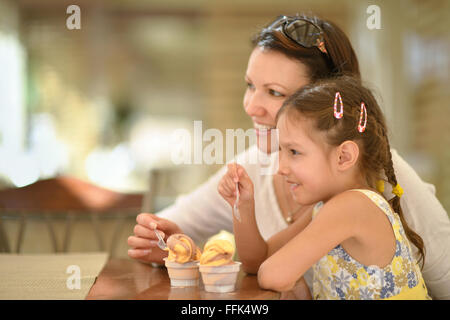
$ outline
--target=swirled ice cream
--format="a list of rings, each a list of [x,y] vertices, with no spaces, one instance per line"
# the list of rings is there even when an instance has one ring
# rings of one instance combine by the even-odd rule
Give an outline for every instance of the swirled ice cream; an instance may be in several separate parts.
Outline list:
[[[174,262],[181,263],[185,263],[198,260],[200,259],[201,251],[196,245],[191,238],[184,234],[172,234],[167,240],[167,249],[169,253],[167,260]]]
[[[200,258],[200,265],[211,266],[219,266],[233,263],[232,259],[234,252],[234,248],[231,242],[226,240],[218,239],[208,241],[205,245],[203,252]]]
[[[236,262],[232,260],[234,252],[234,247],[230,241],[219,239],[211,240],[206,243],[200,259],[199,268],[203,281],[205,290],[209,292],[217,292],[221,293],[226,292],[231,292],[235,290],[235,286],[240,268],[241,262]]]

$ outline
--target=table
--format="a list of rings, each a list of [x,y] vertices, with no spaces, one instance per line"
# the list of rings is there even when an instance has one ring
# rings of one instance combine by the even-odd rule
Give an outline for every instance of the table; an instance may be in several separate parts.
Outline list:
[[[103,299],[112,300],[117,299],[126,300],[130,299],[141,300],[254,300],[262,300],[279,299],[280,294],[276,292],[261,289],[257,283],[257,277],[254,275],[249,275],[240,270],[236,284],[236,291],[229,293],[214,293],[206,292],[203,287],[202,280],[198,287],[189,287],[179,288],[171,287],[167,271],[164,267],[156,267],[126,258],[114,258],[109,260],[97,278],[95,283],[91,288],[86,298],[90,300],[94,299],[99,300]]]
[[[80,300],[85,299],[100,272],[108,260],[108,252],[86,252],[84,253],[31,254],[0,254],[0,300]]]

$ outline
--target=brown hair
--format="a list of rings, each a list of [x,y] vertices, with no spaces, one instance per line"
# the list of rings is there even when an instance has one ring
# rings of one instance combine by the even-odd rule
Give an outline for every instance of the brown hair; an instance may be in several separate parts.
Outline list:
[[[337,25],[330,21],[320,19],[315,16],[300,15],[301,18],[311,21],[322,29],[324,37],[325,48],[329,54],[322,53],[317,47],[306,48],[289,39],[281,32],[266,28],[263,29],[252,37],[252,43],[254,47],[260,47],[264,49],[274,50],[284,54],[288,57],[295,59],[306,65],[309,71],[309,75],[312,81],[319,79],[346,74],[352,74],[353,76],[360,77],[360,72],[357,58],[352,46],[348,38],[345,34]]]
[[[359,78],[347,76],[343,76],[326,80],[321,80],[303,87],[287,99],[277,114],[276,120],[278,121],[280,115],[287,112],[289,114],[288,118],[303,117],[313,120],[313,128],[326,133],[327,143],[332,146],[338,146],[345,141],[354,141],[358,144],[360,151],[358,165],[369,186],[375,188],[377,180],[384,180],[384,174],[388,181],[394,188],[397,184],[397,179],[394,171],[386,123],[383,113],[371,91],[362,84]],[[425,255],[424,243],[421,237],[409,227],[404,217],[398,196],[394,196],[389,202],[393,209],[399,216],[407,237],[419,250],[423,266]],[[336,92],[340,93],[344,107],[344,116],[340,119],[335,119],[333,106]],[[361,133],[357,130],[360,119],[361,101],[365,104],[367,112],[367,123],[365,131]]]

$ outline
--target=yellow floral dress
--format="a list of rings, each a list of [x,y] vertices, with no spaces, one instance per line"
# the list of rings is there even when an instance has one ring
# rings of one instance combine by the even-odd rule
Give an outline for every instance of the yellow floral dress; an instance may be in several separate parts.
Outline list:
[[[369,190],[354,189],[363,193],[377,205],[387,216],[392,226],[396,240],[396,252],[390,264],[383,268],[374,265],[366,266],[353,259],[339,244],[314,265],[313,295],[314,299],[341,300],[354,299],[361,300],[384,299],[399,299],[403,300],[412,299],[417,300],[430,299],[419,267],[413,257],[411,247],[403,228],[399,217],[391,208],[389,204],[381,195]],[[317,213],[321,206],[320,202],[313,211],[313,218]]]

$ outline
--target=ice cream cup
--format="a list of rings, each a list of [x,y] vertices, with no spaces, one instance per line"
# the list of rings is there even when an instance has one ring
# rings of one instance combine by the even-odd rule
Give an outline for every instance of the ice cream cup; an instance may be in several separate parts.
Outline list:
[[[234,263],[219,266],[199,265],[199,268],[204,286],[205,291],[221,293],[230,292],[234,291],[238,273],[239,273],[241,262],[232,262]]]
[[[200,273],[199,272],[198,261],[193,261],[185,263],[179,263],[170,261],[166,258],[164,258],[165,264],[167,268],[172,288],[173,287],[187,287],[198,286],[199,284]]]

